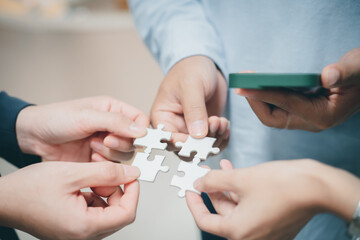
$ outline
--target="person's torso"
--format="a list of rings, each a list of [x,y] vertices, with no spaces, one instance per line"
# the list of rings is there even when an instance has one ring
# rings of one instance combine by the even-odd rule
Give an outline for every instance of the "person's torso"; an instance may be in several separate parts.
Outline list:
[[[268,0],[251,1],[243,0],[201,0],[205,12],[217,31],[222,40],[226,59],[227,73],[248,70],[260,72],[311,73],[319,73],[326,65],[335,62],[350,50],[360,46],[360,1],[352,0],[315,1],[306,0],[302,1]],[[227,116],[231,122],[231,139],[225,156],[231,160],[235,167],[244,167],[254,165],[265,161],[307,158],[312,158],[352,172],[360,176],[360,113],[356,114],[345,122],[331,129],[317,133],[295,130],[281,130],[263,126],[252,111],[245,99],[236,95],[230,90],[227,108]],[[349,239],[345,234],[345,223],[332,215],[319,215],[313,219],[297,237],[298,240],[323,239]]]

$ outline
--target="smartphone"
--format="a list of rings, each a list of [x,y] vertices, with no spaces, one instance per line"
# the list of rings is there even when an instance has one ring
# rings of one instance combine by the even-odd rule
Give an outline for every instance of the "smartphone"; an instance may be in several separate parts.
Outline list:
[[[292,73],[231,73],[229,76],[229,88],[236,88],[255,89],[272,88],[276,87],[301,88],[311,88],[321,86],[321,79],[320,74],[314,74]]]

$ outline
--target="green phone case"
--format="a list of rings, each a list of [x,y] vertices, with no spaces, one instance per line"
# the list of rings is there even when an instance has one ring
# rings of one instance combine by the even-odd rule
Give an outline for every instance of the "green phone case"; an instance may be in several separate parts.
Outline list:
[[[320,86],[321,84],[320,74],[300,74],[290,73],[292,74],[284,73],[231,73],[229,76],[229,88],[238,88],[255,89],[259,89],[273,87],[292,87],[290,88],[302,87],[300,88],[307,87],[305,88]]]

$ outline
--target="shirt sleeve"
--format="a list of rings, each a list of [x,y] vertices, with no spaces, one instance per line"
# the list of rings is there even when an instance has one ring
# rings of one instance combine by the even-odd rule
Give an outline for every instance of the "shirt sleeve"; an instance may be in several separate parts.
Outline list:
[[[226,77],[227,72],[226,68],[224,52],[222,43],[216,30],[211,22],[206,15],[202,5],[196,0],[129,0],[129,5],[139,32],[145,43],[153,55],[159,63],[164,73],[167,73],[173,65],[184,58],[196,55],[201,55],[210,57]]]
[[[4,92],[0,92],[0,156],[16,166],[21,168],[34,163],[41,162],[41,157],[22,153],[18,144],[16,133],[16,123],[17,117],[20,111],[31,104],[25,102],[17,98],[12,97],[8,95]]]

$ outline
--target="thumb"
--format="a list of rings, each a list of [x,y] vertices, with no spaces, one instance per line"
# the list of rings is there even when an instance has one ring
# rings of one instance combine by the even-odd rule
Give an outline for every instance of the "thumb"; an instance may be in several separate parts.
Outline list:
[[[93,110],[83,110],[80,116],[80,121],[79,121],[82,125],[81,127],[85,129],[87,132],[91,134],[95,132],[102,131],[106,131],[122,137],[135,138],[140,137],[146,134],[146,126],[135,122],[128,118],[124,115],[120,113],[112,112],[105,112]]]
[[[194,83],[192,86],[188,86],[188,89],[185,91],[187,95],[183,94],[181,101],[183,108],[185,121],[190,135],[196,138],[201,138],[206,136],[208,132],[208,118],[205,100],[204,90],[202,84],[199,82],[194,81]]]
[[[336,63],[331,64],[325,67],[322,72],[321,76],[323,85],[326,88],[336,87],[343,86],[348,86],[354,84],[360,84],[360,47],[351,50],[347,53]]]
[[[139,177],[140,173],[139,169],[137,167],[120,164],[116,163],[108,162],[93,162],[91,163],[73,163],[73,166],[71,168],[71,183],[74,188],[74,191],[84,188],[88,187],[92,187],[117,186],[132,182]]]
[[[234,183],[235,178],[234,173],[235,175],[235,170],[213,170],[209,172],[205,175],[205,176],[195,181],[194,185],[195,189],[201,192],[208,192],[206,193],[225,191],[232,192],[236,192],[236,187]]]

